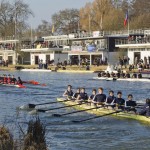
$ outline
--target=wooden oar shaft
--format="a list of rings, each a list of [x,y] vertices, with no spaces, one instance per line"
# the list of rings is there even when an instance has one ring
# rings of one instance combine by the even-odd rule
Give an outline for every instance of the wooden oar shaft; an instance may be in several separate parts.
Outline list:
[[[58,107],[45,110],[41,109],[37,109],[37,111],[42,112],[44,112],[57,109],[65,108],[74,106],[81,105],[80,103],[78,104],[70,105],[66,106]]]
[[[121,111],[117,111],[110,113],[98,116],[91,117],[86,119],[81,120],[77,120],[71,121],[77,123],[78,123],[90,120],[102,117],[111,115],[116,113],[123,112]]]

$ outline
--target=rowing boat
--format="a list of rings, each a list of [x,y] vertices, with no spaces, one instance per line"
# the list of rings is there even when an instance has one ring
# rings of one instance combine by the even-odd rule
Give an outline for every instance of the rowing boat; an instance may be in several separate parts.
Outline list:
[[[44,69],[22,69],[19,71],[32,72],[52,72],[52,70]]]
[[[22,88],[27,88],[23,85],[19,84],[6,84],[0,83],[0,85],[5,86],[13,87]]]
[[[137,120],[141,122],[143,122],[150,123],[150,117],[143,116],[134,114],[132,113],[121,112],[113,114],[112,115],[113,117],[122,118]],[[102,108],[97,109],[89,110],[86,112],[97,115],[102,115],[110,113],[115,112],[115,110],[108,109],[104,108],[106,109]],[[93,106],[89,106],[85,104],[81,104],[83,105],[77,105],[72,107],[78,110],[82,110],[91,108]],[[69,101],[64,101],[62,102],[62,98],[57,98],[57,101],[61,101],[62,103],[66,105],[71,105],[75,104],[75,102]]]
[[[150,82],[150,79],[144,78],[139,78],[141,79],[137,78],[114,78],[100,77],[93,77],[94,80],[100,80],[113,81],[127,81],[138,82],[136,81],[141,82]]]

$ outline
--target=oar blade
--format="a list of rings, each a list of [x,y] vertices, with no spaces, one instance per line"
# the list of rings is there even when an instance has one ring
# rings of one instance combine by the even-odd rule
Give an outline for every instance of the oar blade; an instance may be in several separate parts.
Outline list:
[[[18,108],[21,110],[26,110],[30,109],[29,105],[27,104],[28,105],[23,105]]]
[[[33,108],[32,109],[36,107],[36,105],[34,104],[28,104],[29,108]]]
[[[72,120],[73,123],[78,123],[82,121],[76,120]]]
[[[57,117],[61,117],[63,115],[59,114],[52,114],[52,116]]]

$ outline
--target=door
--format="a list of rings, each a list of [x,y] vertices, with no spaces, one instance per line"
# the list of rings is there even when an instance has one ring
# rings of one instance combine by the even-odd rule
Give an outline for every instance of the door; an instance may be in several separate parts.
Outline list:
[[[8,60],[9,64],[12,64],[13,60],[13,57],[12,56],[8,56]]]
[[[134,63],[136,66],[141,58],[141,53],[139,52],[134,52]]]
[[[35,56],[35,64],[39,64],[39,56]]]

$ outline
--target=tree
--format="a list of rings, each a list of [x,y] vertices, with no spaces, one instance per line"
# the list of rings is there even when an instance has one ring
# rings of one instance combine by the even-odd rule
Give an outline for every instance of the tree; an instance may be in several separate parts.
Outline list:
[[[44,36],[48,36],[52,34],[52,27],[51,23],[47,22],[49,21],[43,20],[42,19],[42,23],[39,25],[38,26],[36,30],[36,33],[38,37]]]
[[[55,30],[56,33],[61,34],[68,34],[74,32],[76,32],[78,30],[79,18],[79,10],[75,9],[64,9],[66,10],[62,10],[57,13],[56,12],[53,16],[52,14],[52,22],[54,26]]]
[[[21,36],[27,27],[27,23],[26,22],[29,16],[33,14],[28,5],[29,4],[25,4],[22,0],[17,0],[13,3],[12,4],[6,0],[2,0],[0,4],[0,28],[1,36],[5,38],[8,36],[14,36],[18,35]]]

